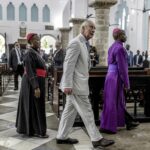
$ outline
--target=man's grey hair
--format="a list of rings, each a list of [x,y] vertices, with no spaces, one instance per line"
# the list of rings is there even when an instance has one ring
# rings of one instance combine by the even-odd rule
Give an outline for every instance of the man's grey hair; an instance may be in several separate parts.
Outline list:
[[[89,24],[93,24],[93,21],[89,20],[85,20],[81,25],[80,30],[81,34],[84,30],[86,26],[87,27]]]

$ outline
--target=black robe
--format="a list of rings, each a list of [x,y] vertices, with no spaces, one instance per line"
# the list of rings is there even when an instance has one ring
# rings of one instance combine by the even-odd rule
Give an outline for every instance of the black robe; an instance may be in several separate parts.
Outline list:
[[[36,69],[44,69],[45,71],[45,64],[43,60],[37,51],[33,49],[30,49],[26,54],[24,58],[25,73],[24,74],[22,80],[20,93],[19,98],[18,108],[17,113],[16,124],[17,132],[21,134],[25,134],[29,136],[31,136],[35,134],[41,135],[45,135],[46,133],[46,122],[45,103],[45,79],[44,77],[40,77],[36,75]],[[40,88],[40,92],[41,92],[40,98],[36,98],[34,95],[34,91],[36,88]]]

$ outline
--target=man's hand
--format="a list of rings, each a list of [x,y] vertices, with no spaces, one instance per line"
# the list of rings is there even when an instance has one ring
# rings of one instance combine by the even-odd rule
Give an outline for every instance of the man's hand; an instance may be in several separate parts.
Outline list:
[[[40,97],[40,89],[38,87],[36,90],[35,88],[34,95],[37,99],[38,98]]]
[[[72,88],[64,88],[64,92],[67,96],[68,95],[72,94]]]

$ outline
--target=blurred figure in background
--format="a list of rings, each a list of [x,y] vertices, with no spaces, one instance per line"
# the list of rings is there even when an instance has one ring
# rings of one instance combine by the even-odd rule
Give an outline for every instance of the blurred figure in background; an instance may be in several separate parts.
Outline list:
[[[23,53],[20,48],[20,44],[17,42],[15,42],[14,47],[11,51],[9,57],[9,63],[10,71],[11,69],[14,73],[14,90],[18,90],[18,77],[20,74],[21,78],[24,72],[23,63]]]
[[[150,62],[148,60],[148,55],[145,55],[145,60],[143,62],[143,68],[149,68],[150,64],[149,65]]]
[[[134,65],[138,67],[142,66],[143,59],[141,54],[140,56],[140,50],[137,50],[137,54],[135,55],[134,56]]]
[[[61,47],[61,42],[57,41],[56,41],[55,45],[56,49],[54,52],[53,56],[54,66],[57,67],[62,67],[63,66],[64,58],[64,51]]]
[[[144,62],[145,58],[145,52],[143,50],[142,55],[142,59]]]
[[[4,53],[3,53],[1,57],[2,63],[7,63],[7,56],[6,52]]]
[[[96,47],[92,46],[91,45],[90,52],[90,56],[91,66],[94,67],[98,64],[99,64],[99,55],[97,53]]]
[[[130,49],[130,45],[128,43],[125,48],[126,48],[127,54],[127,58],[128,66],[131,67],[133,66],[133,53]]]
[[[43,58],[46,64],[48,61],[48,54],[45,53],[45,50],[41,49],[40,48],[40,52],[41,58]]]

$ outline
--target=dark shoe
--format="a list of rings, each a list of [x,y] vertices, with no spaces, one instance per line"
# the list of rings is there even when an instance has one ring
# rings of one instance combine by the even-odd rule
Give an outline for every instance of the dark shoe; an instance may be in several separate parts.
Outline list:
[[[113,140],[108,140],[104,138],[100,139],[102,140],[96,141],[92,141],[93,146],[94,148],[99,147],[106,147],[111,145],[115,143]]]
[[[68,138],[66,139],[56,139],[56,143],[59,144],[77,144],[79,141],[76,139]]]
[[[48,138],[50,136],[46,134],[44,135],[42,135],[34,134],[35,137],[44,138]]]
[[[132,121],[132,122],[126,125],[126,129],[129,130],[131,130],[135,128],[139,125],[139,122],[136,122]]]
[[[99,131],[100,131],[100,133],[112,134],[116,134],[117,133],[104,129],[101,128]]]

